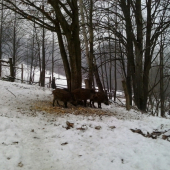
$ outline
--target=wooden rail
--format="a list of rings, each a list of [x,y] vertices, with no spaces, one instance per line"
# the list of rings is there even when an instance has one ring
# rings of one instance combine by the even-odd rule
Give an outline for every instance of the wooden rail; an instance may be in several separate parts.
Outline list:
[[[0,60],[0,61],[1,66],[10,67],[10,75],[9,75],[11,83],[12,82],[14,82],[16,78],[14,76],[14,68],[21,69],[21,83],[23,83],[23,64],[21,64],[21,68],[19,67],[14,66],[13,63],[12,58],[8,58],[10,59],[8,61],[1,59]],[[7,63],[8,65],[1,64],[2,63]]]

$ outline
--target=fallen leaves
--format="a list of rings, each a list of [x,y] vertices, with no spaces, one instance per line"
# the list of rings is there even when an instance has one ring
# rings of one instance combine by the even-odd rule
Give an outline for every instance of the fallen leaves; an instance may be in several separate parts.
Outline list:
[[[166,133],[168,131],[154,131],[151,133],[147,132],[147,134],[145,134],[139,129],[130,129],[132,132],[140,134],[145,137],[149,138],[156,139],[160,136],[161,136],[162,135],[162,136],[162,139],[165,140],[170,141],[169,139],[170,135],[163,135],[162,134]]]
[[[19,162],[18,165],[19,167],[23,167],[23,163],[21,162]]]
[[[169,139],[168,139],[170,136],[164,135],[162,135],[162,139],[164,140],[168,140],[169,142]]]
[[[31,132],[34,132],[34,129],[32,129]]]
[[[87,130],[88,126],[87,128],[87,125],[83,125],[79,128],[76,129],[79,130],[83,131]]]
[[[66,128],[67,130],[71,128],[74,128],[74,123],[69,123],[71,122],[67,121],[66,122],[67,127]]]
[[[101,128],[101,126],[96,126],[95,128],[96,130],[100,130]]]
[[[114,126],[109,126],[109,128],[113,129],[117,127]]]
[[[20,143],[17,141],[13,142],[11,144],[7,144],[3,142],[2,144],[6,146],[11,145],[16,145]]]
[[[60,145],[67,145],[69,143],[67,142],[63,143]]]
[[[34,111],[34,110],[37,111],[44,111],[51,114],[55,114],[59,115],[66,114],[83,115],[91,116],[92,115],[106,116],[110,116],[114,114],[108,110],[97,109],[88,107],[81,107],[77,106],[77,107],[74,106],[69,103],[68,104],[68,108],[65,108],[57,106],[53,107],[52,104],[52,102],[48,101],[36,101],[36,102],[34,101],[31,107],[31,110]]]

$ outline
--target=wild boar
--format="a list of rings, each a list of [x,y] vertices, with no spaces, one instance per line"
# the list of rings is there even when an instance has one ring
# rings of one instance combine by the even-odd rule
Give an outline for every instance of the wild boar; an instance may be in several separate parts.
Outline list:
[[[52,92],[53,94],[53,107],[56,99],[57,100],[57,104],[59,105],[58,100],[62,101],[63,103],[64,101],[64,105],[66,109],[67,107],[67,102],[71,102],[73,105],[74,101],[74,98],[72,94],[68,91],[64,89],[61,89],[57,88]]]
[[[98,104],[98,108],[101,108],[101,103],[103,103],[107,105],[109,105],[109,101],[107,95],[104,93],[100,92],[96,92],[91,98],[90,100],[90,104],[92,107],[96,107],[94,106],[94,102],[97,102]]]
[[[74,96],[74,98],[76,101],[77,104],[78,102],[83,100],[84,102],[84,106],[86,107],[87,100],[89,99],[90,100],[95,93],[95,90],[93,89],[88,89],[78,88],[80,89],[76,89],[71,92]]]

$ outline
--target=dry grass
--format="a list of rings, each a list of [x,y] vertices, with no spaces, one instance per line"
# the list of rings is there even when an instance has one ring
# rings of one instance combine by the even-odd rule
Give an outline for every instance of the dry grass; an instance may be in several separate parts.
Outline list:
[[[64,108],[63,106],[65,105],[61,102],[58,103],[62,106],[58,106],[56,104],[53,108],[52,103],[53,102],[47,101],[37,101],[32,104],[32,109],[38,111],[44,111],[51,114],[56,114],[58,115],[63,114],[67,114],[84,115],[108,115],[108,116],[112,114],[111,112],[107,110],[107,111],[105,110],[94,108],[79,106],[74,106],[69,103],[67,104],[68,106],[68,108]]]

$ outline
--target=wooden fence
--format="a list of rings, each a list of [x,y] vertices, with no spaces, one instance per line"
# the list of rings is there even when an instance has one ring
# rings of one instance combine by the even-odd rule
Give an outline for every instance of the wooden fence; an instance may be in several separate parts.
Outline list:
[[[7,76],[10,80],[11,81],[13,82],[16,78],[14,76],[14,68],[21,69],[21,83],[23,83],[23,64],[21,64],[21,68],[19,67],[14,66],[13,63],[12,58],[8,58],[10,59],[8,61],[0,59],[0,62],[1,66],[10,67],[10,74],[11,75]],[[7,64],[4,64],[5,63]]]

